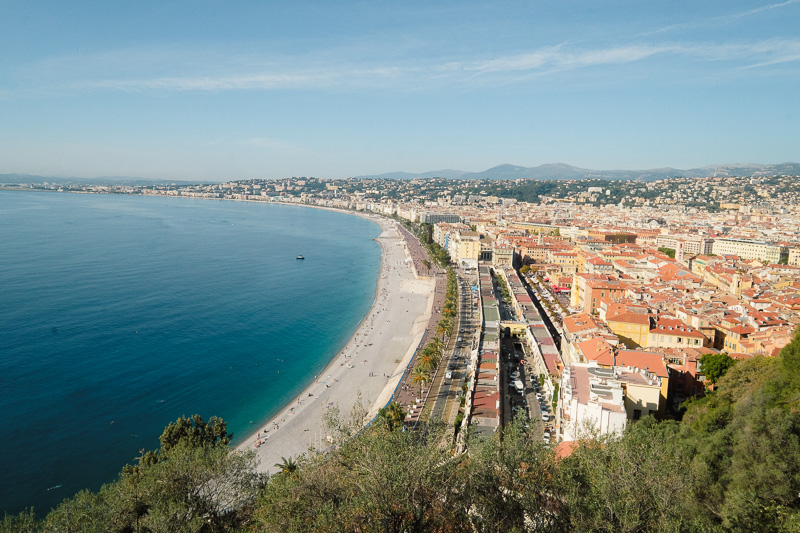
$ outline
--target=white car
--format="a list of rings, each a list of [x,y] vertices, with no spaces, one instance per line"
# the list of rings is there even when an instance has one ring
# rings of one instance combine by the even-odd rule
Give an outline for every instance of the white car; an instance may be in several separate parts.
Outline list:
[[[445,378],[449,380],[450,379],[452,379],[452,373],[451,371],[447,371],[445,375]]]

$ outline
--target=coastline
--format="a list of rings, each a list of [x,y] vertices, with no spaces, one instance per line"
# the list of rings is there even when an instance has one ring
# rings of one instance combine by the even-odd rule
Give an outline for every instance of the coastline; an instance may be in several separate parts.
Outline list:
[[[372,220],[380,226],[381,234],[374,239],[381,245],[381,261],[375,298],[370,309],[347,344],[303,392],[279,410],[276,415],[258,428],[236,446],[236,450],[253,450],[258,460],[258,471],[273,473],[278,470],[274,465],[284,458],[295,458],[311,449],[323,450],[329,446],[323,423],[326,409],[336,407],[346,417],[359,400],[368,413],[364,421],[371,420],[390,399],[419,343],[422,339],[430,317],[434,298],[434,279],[419,279],[408,255],[405,242],[394,221],[383,217],[317,206],[300,206],[332,210]]]
[[[374,239],[381,247],[380,267],[374,299],[369,310],[346,345],[299,395],[278,410],[277,414],[263,424],[253,424],[246,439],[234,439],[235,450],[255,450],[259,471],[272,473],[283,457],[296,458],[312,449],[323,450],[329,447],[324,430],[324,414],[327,409],[336,406],[345,418],[359,400],[366,413],[364,421],[370,421],[391,398],[424,335],[433,311],[435,296],[435,278],[419,276],[412,261],[403,234],[397,229],[400,223],[381,215],[306,204],[276,203],[280,205],[329,210],[374,221],[382,230]],[[261,203],[255,200],[216,198],[210,200]],[[254,447],[259,439],[263,444]]]

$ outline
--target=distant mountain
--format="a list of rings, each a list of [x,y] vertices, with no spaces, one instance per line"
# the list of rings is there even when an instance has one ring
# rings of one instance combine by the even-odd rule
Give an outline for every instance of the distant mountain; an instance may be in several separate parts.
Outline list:
[[[561,163],[545,164],[535,167],[525,167],[506,164],[500,165],[481,172],[465,172],[454,170],[447,170],[417,174],[398,172],[369,176],[358,176],[363,178],[409,179],[437,177],[459,179],[499,180],[510,179],[565,180],[595,179],[616,180],[634,180],[651,181],[675,177],[696,177],[737,176],[744,177],[781,175],[800,175],[800,163],[785,163],[772,165],[754,164],[750,163],[717,165],[685,170],[668,167],[648,170],[594,170],[581,168]]]
[[[356,179],[421,179],[437,178],[473,180],[497,180],[520,179],[551,180],[575,180],[590,179],[651,181],[675,177],[691,177],[738,176],[745,177],[783,175],[800,175],[800,164],[788,162],[779,164],[768,164],[743,163],[707,166],[688,170],[675,169],[670,167],[646,170],[594,170],[581,168],[561,163],[545,164],[534,167],[525,167],[508,164],[503,164],[481,172],[471,172],[449,169],[419,173],[395,172],[373,175],[355,176]],[[167,185],[187,185],[216,183],[222,180],[187,181],[185,180],[153,179],[119,176],[107,176],[92,178],[58,177],[21,174],[0,174],[0,184],[37,184],[45,182],[62,185]]]

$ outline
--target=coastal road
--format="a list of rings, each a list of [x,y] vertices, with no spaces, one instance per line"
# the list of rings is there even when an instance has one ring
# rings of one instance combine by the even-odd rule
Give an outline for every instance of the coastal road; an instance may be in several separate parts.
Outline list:
[[[467,363],[471,349],[471,340],[475,332],[473,321],[474,312],[472,305],[471,284],[469,279],[458,274],[458,284],[459,300],[457,320],[440,368],[442,370],[437,374],[438,382],[434,382],[434,390],[438,390],[432,412],[433,417],[441,418],[451,426],[455,420],[460,407],[461,386],[468,374]],[[451,372],[451,379],[446,379],[447,371]]]

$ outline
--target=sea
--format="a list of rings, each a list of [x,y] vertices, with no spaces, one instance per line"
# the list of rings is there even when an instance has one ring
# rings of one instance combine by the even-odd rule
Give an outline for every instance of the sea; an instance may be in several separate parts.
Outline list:
[[[201,199],[15,191],[0,191],[0,482],[0,512],[16,513],[32,506],[39,516],[82,489],[95,490],[116,479],[124,464],[133,464],[141,450],[157,449],[164,426],[184,415],[221,416],[239,443],[299,394],[348,342],[374,301],[381,259],[377,223],[344,213],[278,204]]]

